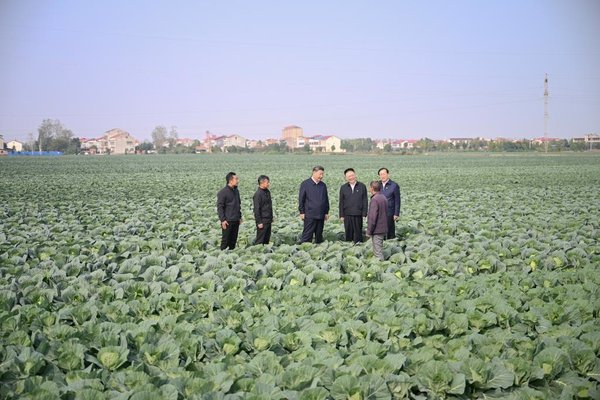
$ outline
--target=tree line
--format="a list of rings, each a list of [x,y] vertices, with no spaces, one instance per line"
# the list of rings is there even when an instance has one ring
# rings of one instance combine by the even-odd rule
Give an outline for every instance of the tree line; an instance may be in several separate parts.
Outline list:
[[[526,139],[514,141],[489,141],[478,139],[474,139],[467,142],[462,142],[455,145],[453,143],[444,141],[437,141],[427,138],[421,139],[415,142],[413,148],[394,149],[390,143],[384,145],[383,149],[378,148],[376,142],[369,138],[359,138],[355,139],[342,140],[341,148],[349,152],[377,152],[390,153],[417,154],[427,152],[466,152],[470,151],[511,152],[545,151],[545,145],[531,142],[533,141]],[[589,148],[584,142],[576,142],[564,139],[548,143],[548,151],[583,151]]]
[[[536,143],[526,139],[514,141],[488,141],[477,139],[455,144],[424,138],[416,141],[412,149],[395,149],[388,143],[381,149],[377,147],[377,143],[371,138],[359,138],[355,139],[343,139],[340,147],[348,152],[356,152],[367,153],[374,152],[410,154],[429,152],[477,151],[508,152],[546,151],[545,145]],[[65,128],[59,120],[44,119],[38,129],[37,140],[32,137],[29,143],[24,143],[24,151],[59,151],[65,154],[79,154],[81,150],[80,139],[74,135],[70,129]],[[194,153],[196,148],[201,143],[198,139],[188,146],[178,142],[179,137],[177,127],[173,126],[168,129],[164,126],[160,125],[155,127],[151,134],[152,141],[143,141],[135,149],[144,152],[154,151],[161,154],[171,153],[173,154]],[[276,154],[292,152],[284,143],[276,143],[259,148],[232,146],[222,149],[215,146],[210,149],[212,153],[225,151],[229,153],[251,153],[256,152]],[[583,151],[588,149],[586,143],[562,139],[548,143],[548,151]],[[293,149],[293,153],[312,153],[311,148],[307,145],[301,148]]]
[[[31,134],[29,143],[24,143],[23,147],[25,151],[59,151],[65,154],[79,154],[81,150],[80,138],[74,136],[73,132],[69,129],[65,128],[59,120],[44,119],[38,129],[38,132],[36,140]]]

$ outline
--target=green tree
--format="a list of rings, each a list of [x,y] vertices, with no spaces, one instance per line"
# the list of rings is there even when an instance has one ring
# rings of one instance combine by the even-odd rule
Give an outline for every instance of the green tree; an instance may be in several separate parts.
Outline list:
[[[81,151],[81,146],[80,139],[78,138],[72,138],[68,144],[67,148],[65,149],[64,153],[67,154],[75,155],[80,153]]]
[[[342,140],[341,145],[341,149],[346,150],[346,152],[353,152],[354,150],[354,145],[353,145],[351,140]]]
[[[145,141],[136,146],[136,151],[141,151],[146,152],[151,150],[154,148],[152,143],[148,141]]]
[[[417,140],[416,147],[423,151],[427,152],[433,149],[434,147],[434,141],[431,139],[427,138],[423,138],[418,141]]]
[[[54,151],[66,151],[73,136],[73,132],[63,127],[62,123],[58,120],[44,119],[38,129],[38,138],[36,145],[40,152],[45,150]]]
[[[570,149],[573,151],[582,151],[586,150],[586,144],[583,142],[577,142],[571,141],[570,145]]]
[[[169,149],[175,149],[177,142],[178,138],[178,134],[177,129],[175,126],[171,126],[171,127],[167,141],[168,145],[169,145]]]
[[[152,140],[154,144],[155,149],[159,152],[163,150],[167,140],[167,131],[166,127],[162,126],[156,126],[152,132],[151,137],[152,135]]]

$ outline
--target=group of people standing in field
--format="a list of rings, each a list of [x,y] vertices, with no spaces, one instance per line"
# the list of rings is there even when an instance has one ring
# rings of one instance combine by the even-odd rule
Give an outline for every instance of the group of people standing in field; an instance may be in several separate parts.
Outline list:
[[[366,235],[372,238],[373,250],[376,257],[383,261],[383,240],[395,238],[395,222],[399,219],[400,213],[401,198],[399,185],[390,179],[388,168],[380,168],[378,172],[380,180],[371,181],[368,190],[366,185],[358,181],[354,168],[347,168],[344,172],[346,183],[341,186],[339,196],[339,217],[344,222],[345,240],[355,244],[363,242],[363,219],[367,219]],[[325,223],[329,218],[330,207],[327,187],[323,180],[325,169],[321,166],[314,166],[311,177],[302,182],[299,190],[298,209],[304,225],[300,243],[310,242],[323,243],[323,231]],[[217,193],[217,211],[222,230],[221,249],[235,249],[240,225],[242,223],[241,202],[238,188],[239,178],[233,171],[226,175],[226,186]],[[255,244],[269,244],[273,217],[273,208],[270,190],[270,178],[261,174],[258,178],[258,188],[253,197],[253,207],[256,230]],[[372,200],[368,202],[369,192]]]

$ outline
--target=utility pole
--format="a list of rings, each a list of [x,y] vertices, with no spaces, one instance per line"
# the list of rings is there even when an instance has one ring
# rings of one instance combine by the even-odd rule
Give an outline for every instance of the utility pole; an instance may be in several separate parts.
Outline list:
[[[547,154],[548,150],[548,120],[549,116],[548,115],[548,96],[549,98],[548,89],[548,75],[546,72],[545,76],[544,85],[544,135],[545,151]]]

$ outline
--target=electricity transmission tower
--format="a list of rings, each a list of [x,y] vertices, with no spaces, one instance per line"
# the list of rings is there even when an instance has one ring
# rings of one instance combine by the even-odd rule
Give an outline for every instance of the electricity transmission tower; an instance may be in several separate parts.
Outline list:
[[[548,75],[546,72],[545,76],[544,85],[544,137],[545,151],[547,154],[548,150],[548,117],[549,119],[548,112]]]

